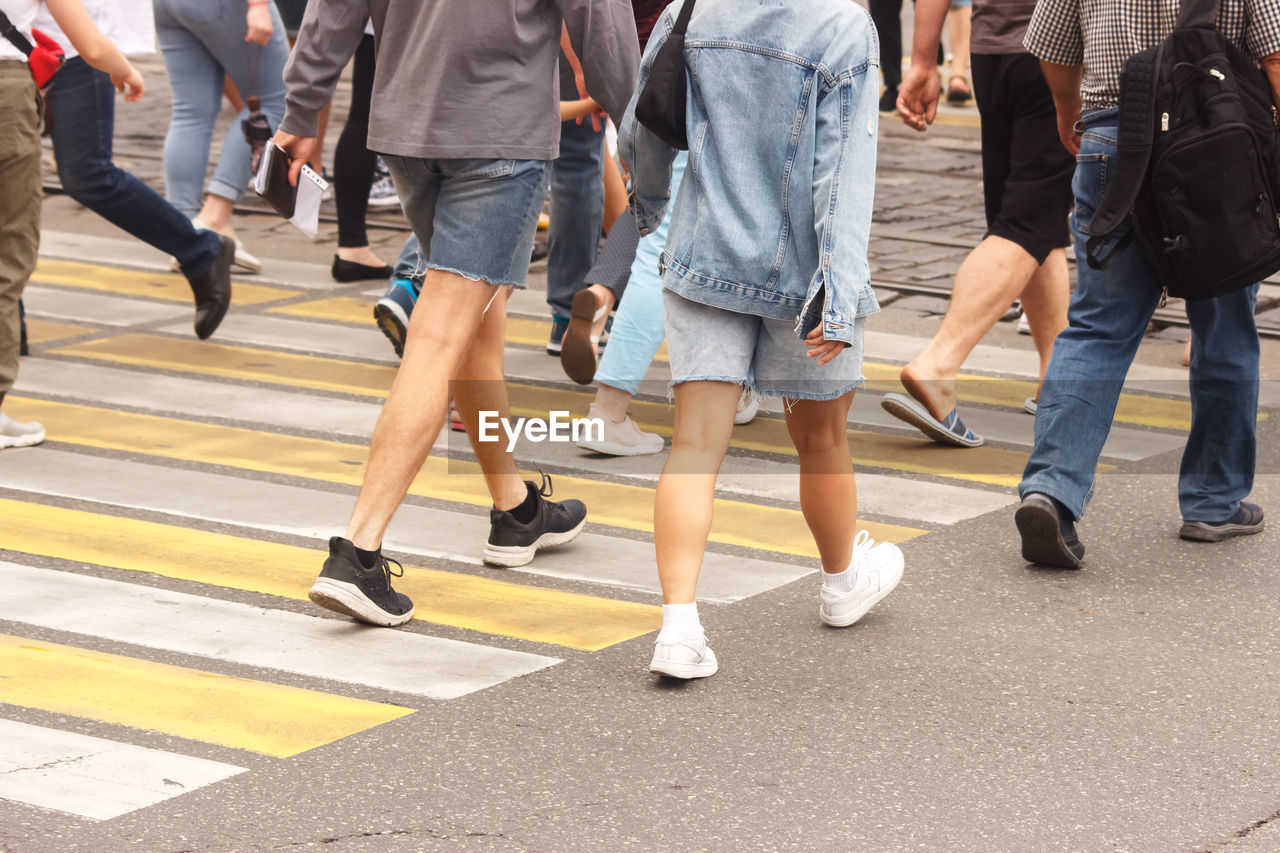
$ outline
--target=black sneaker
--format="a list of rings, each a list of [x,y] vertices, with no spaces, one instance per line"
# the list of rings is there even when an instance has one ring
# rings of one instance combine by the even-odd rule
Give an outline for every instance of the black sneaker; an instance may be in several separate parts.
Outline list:
[[[377,565],[367,569],[359,562],[353,542],[337,536],[330,538],[330,555],[309,592],[309,599],[321,607],[379,626],[398,626],[407,622],[414,616],[414,608],[410,598],[391,589],[390,578],[403,576],[403,567],[396,561],[388,559],[379,552]],[[394,562],[399,570],[393,572],[389,567]]]
[[[879,111],[882,113],[896,113],[896,103],[898,95],[898,90],[895,86],[894,88],[887,88],[882,94],[879,101]]]
[[[235,240],[220,235],[220,249],[206,271],[199,275],[187,277],[195,298],[196,312],[194,326],[197,337],[203,340],[211,336],[224,318],[231,301],[230,270],[236,254]]]
[[[526,481],[530,494],[534,495],[537,505],[535,517],[529,524],[520,523],[511,512],[491,508],[491,530],[483,555],[484,563],[491,566],[509,568],[524,566],[532,561],[538,549],[566,544],[578,536],[586,524],[586,506],[579,500],[569,500],[557,503],[546,500],[552,493],[550,476],[544,474],[542,487],[538,488],[531,482]]]
[[[1061,504],[1049,496],[1039,493],[1029,493],[1023,499],[1015,514],[1015,521],[1022,540],[1022,555],[1028,562],[1051,567],[1075,569],[1083,566],[1084,547],[1079,541],[1071,515]]]
[[[1216,523],[1199,521],[1184,521],[1179,532],[1180,538],[1191,541],[1210,542],[1218,542],[1231,538],[1259,533],[1264,529],[1264,517],[1262,509],[1254,504],[1242,501],[1236,514],[1226,521]]]

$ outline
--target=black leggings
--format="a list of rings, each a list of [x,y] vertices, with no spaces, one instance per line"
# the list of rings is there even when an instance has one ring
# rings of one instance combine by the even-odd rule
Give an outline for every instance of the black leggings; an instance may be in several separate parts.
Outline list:
[[[367,149],[367,142],[375,64],[374,37],[365,34],[355,54],[353,69],[351,107],[335,150],[334,163],[334,190],[338,224],[338,246],[342,248],[355,248],[367,246],[366,219],[369,193],[373,182],[377,155]]]

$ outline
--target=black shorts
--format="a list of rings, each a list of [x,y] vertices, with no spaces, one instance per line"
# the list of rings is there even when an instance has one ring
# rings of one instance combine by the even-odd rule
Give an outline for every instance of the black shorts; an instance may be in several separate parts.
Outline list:
[[[981,119],[982,167],[988,233],[1015,242],[1042,264],[1053,249],[1069,245],[1068,218],[1072,205],[1071,181],[1076,162],[1059,141],[1055,108],[1049,88],[1043,77],[1037,60],[1029,54],[988,55],[972,54],[971,66],[975,95]]]

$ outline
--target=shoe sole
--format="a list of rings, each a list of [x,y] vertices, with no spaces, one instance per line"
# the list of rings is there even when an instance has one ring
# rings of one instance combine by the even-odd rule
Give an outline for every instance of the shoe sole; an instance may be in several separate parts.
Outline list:
[[[1051,507],[1023,504],[1015,511],[1015,523],[1022,539],[1022,557],[1030,563],[1057,568],[1076,569],[1083,567],[1083,560],[1074,555],[1063,540],[1057,514]]]
[[[404,624],[412,619],[414,612],[413,606],[404,614],[399,615],[391,614],[379,607],[366,597],[355,585],[326,578],[318,578],[309,590],[308,597],[312,602],[330,611],[349,616],[363,622],[384,627],[395,627]]]
[[[874,597],[870,599],[848,616],[834,619],[827,613],[825,605],[820,604],[819,615],[822,622],[828,626],[837,628],[848,627],[856,623],[897,587],[903,577],[901,572],[887,589],[882,590]]]
[[[974,448],[984,444],[984,437],[978,436],[971,440],[958,435],[943,426],[927,412],[922,405],[912,399],[893,394],[884,396],[881,401],[881,408],[891,415],[915,428],[927,437],[937,443],[964,448]]]
[[[586,385],[592,383],[598,365],[596,353],[592,349],[590,337],[597,310],[595,295],[585,288],[574,295],[571,305],[570,320],[562,341],[560,356],[562,367],[567,376],[577,384]]]
[[[665,441],[662,446],[646,447],[640,447],[607,442],[584,441],[577,444],[580,449],[611,456],[628,457],[656,454],[661,452],[666,448]]]
[[[528,546],[500,546],[486,545],[483,554],[483,562],[487,565],[500,568],[515,568],[530,564],[539,549],[563,545],[573,541],[583,530],[587,521],[585,517],[573,529],[560,533],[543,533],[535,542]]]
[[[381,198],[377,199],[371,198],[368,201],[368,206],[375,208],[401,208],[401,202],[398,196],[393,197]]]
[[[408,319],[397,305],[380,301],[374,306],[374,318],[379,328],[392,345],[397,357],[403,358],[404,341],[408,323]]]
[[[704,664],[694,664],[670,662],[651,661],[649,669],[651,673],[678,679],[687,680],[710,677],[718,672],[718,661],[708,666]]]
[[[1184,540],[1210,543],[1223,541],[1227,539],[1256,534],[1262,532],[1265,522],[1253,525],[1230,524],[1209,526],[1203,523],[1192,522],[1183,524],[1179,532],[1179,537]]]

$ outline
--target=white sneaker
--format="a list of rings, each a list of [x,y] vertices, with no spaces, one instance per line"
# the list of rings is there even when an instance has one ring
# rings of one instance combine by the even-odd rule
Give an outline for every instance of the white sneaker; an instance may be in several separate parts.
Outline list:
[[[849,569],[858,575],[855,588],[850,592],[836,591],[824,583],[820,591],[820,618],[825,624],[836,627],[846,627],[855,623],[897,586],[903,574],[904,558],[900,549],[891,543],[875,543],[865,530],[859,532],[855,540],[853,558]]]
[[[650,664],[650,672],[681,679],[706,678],[718,672],[718,662],[714,653],[707,644],[706,636],[692,639],[686,638],[674,643],[655,642],[655,649]]]
[[[742,425],[748,423],[755,418],[759,410],[760,398],[751,388],[744,386],[737,405],[737,410],[734,420],[734,425]]]
[[[399,208],[401,203],[393,180],[379,156],[378,161],[378,168],[375,172],[375,178],[372,184],[368,198],[368,206],[376,208]]]
[[[1029,322],[1026,315],[1025,310],[1023,310],[1020,315],[1016,325],[1016,330],[1019,334],[1030,335],[1032,332]]]
[[[263,264],[258,258],[247,251],[239,239],[235,239],[235,256],[233,260],[233,267],[237,267],[244,271],[257,273],[262,270]],[[197,230],[212,230],[198,218],[193,218],[192,223]],[[178,261],[174,259],[174,265]]]
[[[597,408],[593,402],[588,413],[588,419],[599,421],[604,426],[599,440],[595,440],[594,431],[589,427],[587,439],[578,442],[577,446],[582,449],[613,456],[634,456],[660,453],[665,447],[665,440],[659,435],[642,431],[631,417],[626,417],[622,423],[614,423]]]
[[[35,445],[41,443],[46,438],[46,432],[42,425],[36,422],[21,422],[0,411],[0,448],[23,447]]]

